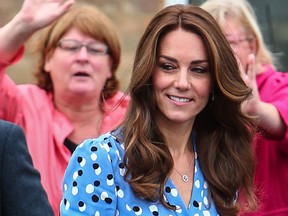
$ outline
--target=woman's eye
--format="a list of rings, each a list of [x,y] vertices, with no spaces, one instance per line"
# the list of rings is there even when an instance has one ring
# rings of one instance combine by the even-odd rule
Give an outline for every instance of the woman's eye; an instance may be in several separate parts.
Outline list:
[[[201,67],[195,67],[191,68],[191,71],[197,73],[204,73],[208,71],[207,68]]]
[[[106,45],[104,48],[104,46],[102,47],[98,47],[88,46],[88,52],[95,55],[103,55],[107,54],[107,49]]]
[[[72,46],[67,49],[70,49],[71,51],[75,51],[79,50],[79,47],[75,46]]]
[[[65,50],[74,52],[72,51],[78,51],[79,50],[79,46],[74,46],[70,45],[72,46],[65,46],[61,47]]]
[[[171,65],[173,64],[162,63],[164,64],[160,64],[160,67],[165,70],[167,71],[175,69],[175,66]]]

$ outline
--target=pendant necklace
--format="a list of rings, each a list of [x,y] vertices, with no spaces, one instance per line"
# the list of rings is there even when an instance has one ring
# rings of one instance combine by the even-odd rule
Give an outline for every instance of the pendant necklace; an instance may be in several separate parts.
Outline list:
[[[176,172],[180,175],[183,182],[187,183],[189,180],[189,178],[187,174],[181,174],[175,167],[174,165],[173,169],[174,168]],[[189,171],[192,165],[192,159],[190,163],[189,169]]]
[[[189,179],[188,175],[184,174],[182,175],[174,166],[175,171],[180,175],[183,182],[187,183],[189,180]]]

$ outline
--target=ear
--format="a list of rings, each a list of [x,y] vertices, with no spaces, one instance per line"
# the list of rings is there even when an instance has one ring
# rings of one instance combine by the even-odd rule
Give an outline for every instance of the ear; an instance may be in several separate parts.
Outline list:
[[[112,71],[110,70],[107,76],[107,80],[108,79],[112,77]]]
[[[52,66],[53,60],[50,59],[53,59],[51,55],[50,56],[49,58],[47,53],[46,52],[45,57],[44,68],[45,72],[50,73],[52,69]]]
[[[45,61],[44,66],[45,73],[46,71],[48,74],[51,70],[50,62],[49,61]]]

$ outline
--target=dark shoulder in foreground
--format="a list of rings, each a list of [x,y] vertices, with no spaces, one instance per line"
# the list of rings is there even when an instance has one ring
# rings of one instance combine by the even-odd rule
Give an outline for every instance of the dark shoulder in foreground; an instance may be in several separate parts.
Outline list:
[[[32,160],[27,147],[26,138],[22,128],[15,124],[6,121],[0,120],[0,215],[3,216],[53,216],[53,212],[48,200],[46,193],[43,188],[40,179],[40,174],[33,166]]]

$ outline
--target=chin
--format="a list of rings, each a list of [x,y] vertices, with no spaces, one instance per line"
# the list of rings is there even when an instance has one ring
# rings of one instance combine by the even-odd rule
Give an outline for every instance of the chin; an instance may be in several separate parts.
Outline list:
[[[166,116],[167,119],[171,122],[173,122],[177,124],[187,123],[191,123],[194,122],[195,116],[186,116],[180,115],[174,116],[176,115],[169,115],[171,116]]]
[[[88,85],[75,85],[71,87],[70,90],[72,92],[79,94],[88,94],[92,92],[94,92],[94,93],[98,91],[98,89],[95,89],[94,85],[93,88],[91,85],[91,87]]]

